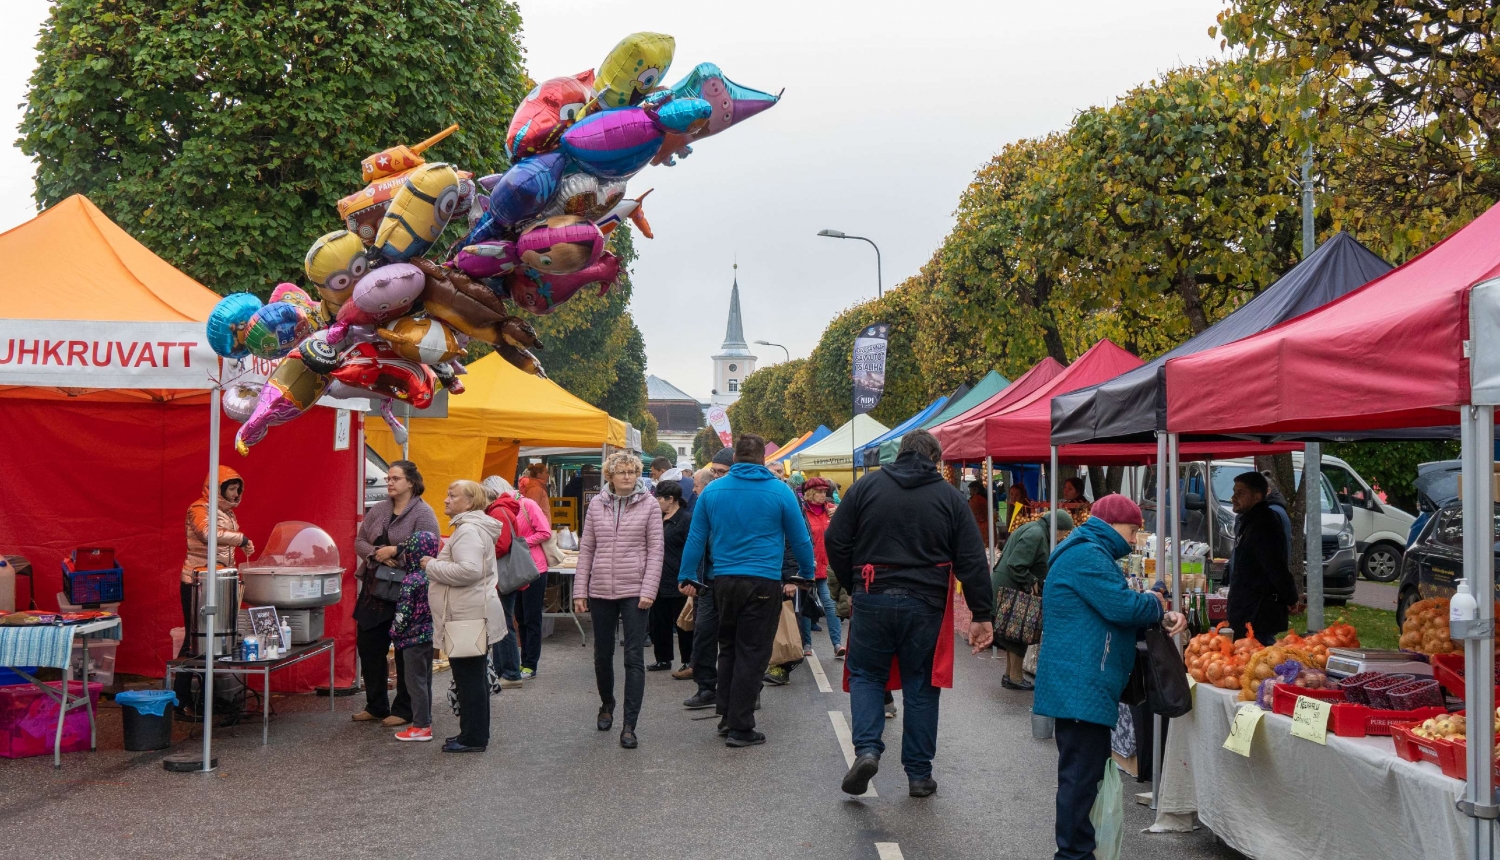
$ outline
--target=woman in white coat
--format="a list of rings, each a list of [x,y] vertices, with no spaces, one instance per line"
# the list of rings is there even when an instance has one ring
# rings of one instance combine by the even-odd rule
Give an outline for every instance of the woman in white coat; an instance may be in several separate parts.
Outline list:
[[[445,501],[445,510],[453,530],[436,558],[424,557],[420,563],[427,574],[435,643],[449,654],[460,709],[460,733],[445,743],[443,752],[484,752],[489,740],[489,696],[487,669],[489,643],[501,641],[506,634],[506,623],[497,590],[495,545],[506,525],[484,513],[487,495],[477,482],[460,480],[450,485]],[[454,657],[453,652],[468,653],[473,656]]]

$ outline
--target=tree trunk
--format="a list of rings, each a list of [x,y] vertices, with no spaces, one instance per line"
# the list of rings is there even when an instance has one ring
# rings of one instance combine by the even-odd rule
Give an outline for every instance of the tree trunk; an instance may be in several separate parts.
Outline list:
[[[1184,303],[1185,314],[1195,335],[1204,332],[1209,326],[1203,306],[1201,293],[1194,277],[1189,272],[1185,272],[1176,280],[1176,290]]]

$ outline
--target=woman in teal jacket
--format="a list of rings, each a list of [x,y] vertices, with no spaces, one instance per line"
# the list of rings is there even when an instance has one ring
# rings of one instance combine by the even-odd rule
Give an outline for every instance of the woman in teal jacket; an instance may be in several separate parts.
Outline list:
[[[1092,508],[1092,517],[1072,532],[1051,555],[1043,593],[1043,630],[1033,711],[1056,719],[1055,736],[1059,752],[1055,860],[1082,860],[1093,857],[1095,838],[1089,815],[1110,754],[1110,737],[1117,720],[1117,705],[1134,664],[1137,632],[1147,625],[1164,621],[1168,633],[1180,632],[1186,621],[1177,613],[1164,614],[1165,602],[1156,592],[1138,593],[1129,589],[1116,560],[1126,556],[1143,519],[1138,505],[1115,493],[1099,499]]]

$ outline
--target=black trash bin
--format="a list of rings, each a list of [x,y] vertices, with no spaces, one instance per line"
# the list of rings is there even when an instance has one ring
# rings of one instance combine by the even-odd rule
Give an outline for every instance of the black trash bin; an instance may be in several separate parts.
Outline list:
[[[171,744],[173,716],[172,708],[177,702],[175,691],[167,690],[139,690],[122,692],[114,698],[121,709],[123,726],[123,744],[125,749],[131,751],[149,751],[169,748]]]

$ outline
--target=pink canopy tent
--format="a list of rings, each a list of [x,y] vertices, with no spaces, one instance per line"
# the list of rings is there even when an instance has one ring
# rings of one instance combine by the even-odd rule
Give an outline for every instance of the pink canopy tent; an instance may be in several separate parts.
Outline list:
[[[1410,262],[1324,307],[1249,338],[1167,362],[1167,427],[1173,433],[1213,432],[1252,435],[1319,435],[1460,425],[1463,444],[1463,570],[1478,596],[1494,592],[1494,553],[1491,533],[1494,457],[1494,407],[1500,403],[1500,207],[1495,207]],[[1478,623],[1465,650],[1466,700],[1469,705],[1467,787],[1459,808],[1471,817],[1469,858],[1491,857],[1494,848],[1492,750],[1494,705],[1493,601],[1478,600]]]
[[[981,459],[985,456],[983,450],[982,424],[976,424],[984,417],[1005,409],[1043,388],[1067,368],[1049,356],[1038,362],[1010,384],[987,400],[935,427],[930,430],[943,446],[944,459],[949,462]]]

